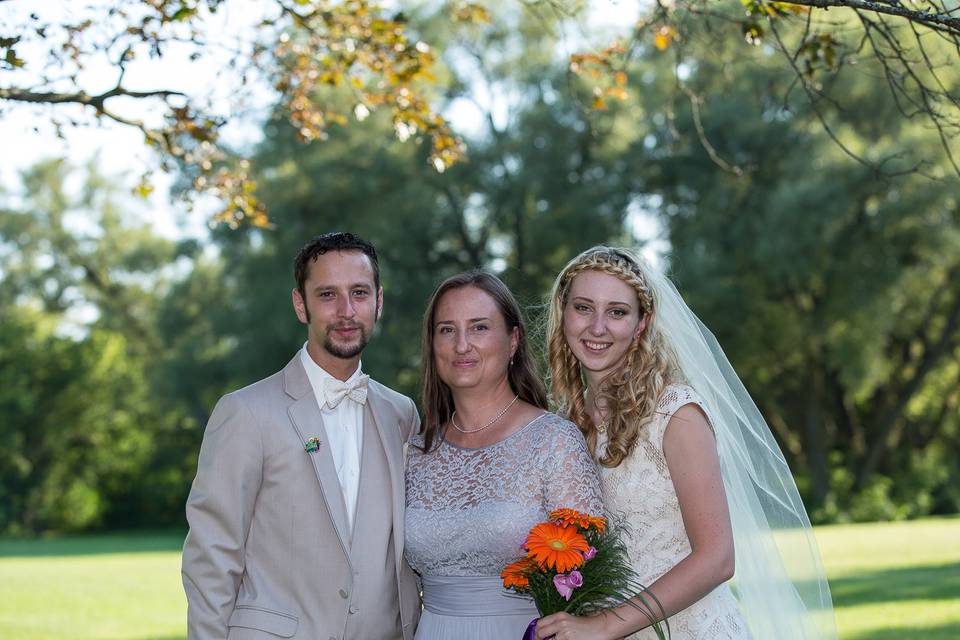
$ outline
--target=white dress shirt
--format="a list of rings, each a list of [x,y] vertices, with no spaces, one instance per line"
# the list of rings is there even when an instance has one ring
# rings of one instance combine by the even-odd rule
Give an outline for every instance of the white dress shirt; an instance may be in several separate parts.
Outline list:
[[[326,434],[326,440],[330,448],[343,497],[345,502],[349,528],[352,530],[356,507],[360,476],[360,463],[363,440],[363,406],[346,396],[333,410],[326,404],[324,392],[324,380],[334,378],[315,362],[309,354],[306,342],[301,351],[301,359],[319,406]],[[350,382],[362,375],[362,367],[359,363],[357,369],[346,382]]]

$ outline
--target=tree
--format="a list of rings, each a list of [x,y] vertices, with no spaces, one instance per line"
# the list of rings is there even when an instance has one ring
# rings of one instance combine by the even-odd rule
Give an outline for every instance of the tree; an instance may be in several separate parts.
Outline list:
[[[849,162],[822,130],[810,121],[817,116],[802,102],[781,110],[777,96],[793,79],[773,63],[731,85],[722,80],[723,51],[699,52],[699,64],[687,80],[696,93],[711,93],[710,119],[698,123],[694,108],[679,110],[654,135],[659,142],[639,157],[656,167],[648,183],[650,201],[667,221],[673,270],[694,307],[718,336],[759,403],[803,482],[817,517],[872,519],[956,509],[956,494],[949,489],[959,470],[945,455],[958,442],[958,356],[960,352],[960,216],[955,193],[948,181],[930,181],[915,172],[880,180],[870,168]],[[937,131],[899,118],[893,104],[867,114],[836,111],[834,115],[847,140],[880,156],[907,157],[913,147],[937,148]],[[752,169],[739,176],[718,169],[705,148],[682,135],[702,127],[718,153]],[[846,90],[873,105],[884,85],[865,76]],[[648,110],[660,110],[661,92],[645,93]],[[944,150],[930,165],[943,170],[951,165]]]
[[[64,17],[31,5],[29,9],[9,1],[21,15],[0,34],[0,103],[56,106],[51,115],[57,129],[78,122],[77,113],[58,108],[67,105],[82,106],[98,120],[108,120],[140,130],[146,144],[157,149],[164,169],[181,168],[190,179],[195,190],[215,194],[226,204],[218,219],[235,224],[242,221],[266,225],[265,211],[256,196],[246,162],[223,145],[219,131],[242,105],[232,103],[225,113],[213,107],[214,95],[189,96],[183,86],[136,88],[150,83],[150,79],[135,76],[139,60],[185,55],[195,62],[220,65],[238,87],[256,83],[261,91],[273,90],[284,107],[277,115],[289,119],[303,142],[326,137],[329,125],[345,123],[349,114],[362,121],[374,108],[385,107],[390,113],[398,136],[429,139],[431,164],[441,171],[458,159],[463,151],[444,119],[432,109],[420,86],[430,80],[434,54],[428,45],[410,36],[403,13],[390,16],[376,1],[273,0],[241,37],[227,39],[213,32],[216,13],[230,10],[228,0],[108,0]],[[353,93],[349,110],[336,110],[315,100],[315,91],[322,86],[345,87]],[[115,81],[107,89],[89,89],[89,69],[103,64],[113,69]],[[163,117],[148,119],[134,102],[146,102]],[[454,19],[469,19],[471,13],[455,12]]]
[[[548,27],[513,23],[509,29],[497,21],[450,35],[450,97],[468,99],[472,93],[511,95],[506,112],[488,113],[467,137],[471,160],[438,176],[426,168],[416,147],[379,144],[391,123],[378,118],[333,132],[326,142],[302,148],[286,125],[271,126],[252,166],[278,226],[271,230],[217,231],[236,305],[232,315],[239,346],[233,370],[249,381],[277,369],[303,339],[291,315],[275,313],[289,304],[290,257],[313,232],[350,226],[382,248],[387,314],[364,367],[414,394],[420,311],[431,288],[445,275],[480,264],[503,275],[534,317],[554,275],[570,256],[596,242],[633,242],[625,221],[634,209],[659,215],[670,241],[669,261],[696,311],[713,327],[771,423],[819,519],[891,517],[957,508],[948,488],[959,472],[944,456],[958,437],[957,419],[945,418],[957,404],[955,356],[960,333],[952,322],[957,296],[951,275],[957,253],[957,204],[947,181],[930,181],[916,172],[882,180],[869,168],[849,161],[820,126],[802,95],[784,107],[779,97],[792,80],[770,51],[754,50],[756,73],[731,80],[724,76],[725,50],[691,50],[698,60],[687,80],[694,93],[713,96],[706,119],[669,90],[675,74],[670,59],[651,49],[626,69],[637,95],[598,114],[583,106],[591,94],[545,53],[556,46]],[[900,118],[890,103],[870,116],[831,111],[844,137],[879,156],[905,156],[914,148],[936,148],[936,132]],[[874,104],[885,87],[865,75],[849,90]],[[454,61],[467,59],[491,72],[467,87]],[[750,169],[739,175],[719,169],[697,130],[712,141],[712,152]],[[896,489],[889,480],[896,476],[910,489]],[[915,448],[904,452],[896,443],[909,439]],[[846,469],[867,469],[859,480]],[[942,153],[938,168],[950,166]]]
[[[124,493],[150,455],[151,433],[142,426],[150,424],[155,415],[150,411],[149,390],[135,361],[126,358],[126,339],[114,333],[95,329],[84,342],[57,336],[50,318],[23,307],[5,307],[0,314],[0,377],[3,381],[0,393],[0,412],[4,417],[3,451],[0,455],[0,530],[10,534],[50,530],[76,531],[102,524],[111,506],[111,497]]]
[[[421,39],[404,12],[391,14],[374,0],[273,0],[263,4],[263,15],[236,39],[215,35],[216,19],[236,5],[226,0],[104,0],[88,13],[55,17],[13,0],[0,0],[21,12],[0,34],[0,104],[48,105],[57,127],[67,126],[78,116],[62,109],[67,105],[82,106],[96,118],[140,129],[146,143],[156,148],[163,167],[180,167],[192,186],[186,192],[212,192],[226,205],[217,218],[235,225],[243,221],[265,226],[267,218],[243,153],[233,153],[221,140],[221,129],[244,108],[235,103],[226,109],[215,109],[212,95],[189,95],[184,85],[156,86],[137,78],[138,60],[170,58],[179,52],[202,65],[216,65],[240,87],[251,86],[274,92],[282,107],[274,115],[289,120],[303,141],[326,138],[332,125],[365,118],[378,107],[388,110],[396,136],[429,141],[428,161],[440,171],[460,160],[465,147],[442,116],[444,96],[429,86],[440,76],[435,61],[449,43],[441,33],[455,31],[460,24],[488,25],[494,19],[483,2],[449,2],[441,5],[442,28]],[[882,160],[873,160],[851,148],[824,112],[843,97],[849,70],[869,59],[878,62],[903,118],[924,117],[935,129],[956,173],[960,173],[950,142],[960,130],[956,65],[960,20],[943,0],[922,0],[906,6],[898,2],[859,0],[746,0],[720,3],[704,0],[661,2],[631,21],[636,25],[622,40],[608,47],[573,55],[570,68],[590,79],[594,90],[587,102],[602,110],[611,99],[625,99],[629,59],[650,47],[675,52],[675,87],[698,112],[707,97],[693,93],[684,78],[694,60],[685,54],[689,43],[741,41],[772,47],[781,54],[780,63],[793,71],[795,83],[785,94],[798,89],[806,95],[823,127],[846,152],[880,173],[890,171]],[[538,0],[513,5],[513,13],[528,13],[559,32],[583,20],[582,4],[555,0]],[[113,68],[115,81],[107,88],[88,89],[85,69],[101,64]],[[741,62],[752,57],[743,48],[729,57],[726,74],[751,73]],[[323,87],[339,87],[351,93],[352,100],[335,105],[325,101]],[[127,105],[147,101],[164,115],[151,121]],[[744,169],[713,153],[714,160],[734,172]],[[700,123],[697,132],[706,149],[713,148]],[[917,164],[897,170],[928,170],[923,158]],[[408,4],[403,11],[420,12],[421,4]]]
[[[602,111],[591,108],[596,94],[557,57],[563,16],[546,20],[517,6],[450,31],[445,13],[410,13],[409,24],[438,50],[436,94],[455,104],[475,102],[482,125],[460,132],[472,151],[468,160],[438,174],[429,164],[430,147],[392,140],[396,124],[388,109],[328,130],[326,139],[304,143],[281,102],[265,124],[263,142],[250,154],[248,172],[274,224],[213,229],[210,246],[161,239],[139,222],[107,178],[89,170],[76,188],[77,170],[55,160],[26,172],[24,193],[0,195],[0,412],[9,428],[0,433],[0,527],[10,531],[179,524],[203,426],[217,396],[279,370],[303,343],[304,330],[290,310],[293,255],[312,235],[336,229],[354,230],[379,246],[386,299],[384,318],[364,359],[364,369],[391,386],[417,396],[422,307],[434,286],[447,275],[479,265],[500,274],[522,300],[536,340],[543,298],[558,270],[572,255],[598,242],[637,244],[631,222],[638,211],[661,221],[670,269],[691,305],[717,335],[773,428],[818,519],[898,517],[958,509],[960,465],[949,453],[960,446],[960,332],[957,327],[960,226],[956,196],[947,180],[928,180],[916,171],[885,178],[846,157],[820,126],[818,116],[802,93],[786,91],[795,79],[771,48],[747,48],[752,74],[728,75],[730,58],[743,48],[738,41],[686,41],[685,85],[703,104],[676,90],[674,47],[641,51],[624,67],[626,100],[607,97]],[[860,152],[909,164],[915,149],[930,151],[926,171],[948,173],[950,163],[933,130],[901,117],[894,104],[881,100],[887,85],[864,72],[846,87],[850,95],[876,107],[866,114],[822,106],[840,137]],[[349,87],[319,88],[315,98],[335,111],[349,111],[357,98]],[[506,97],[495,105],[482,100],[483,94]]]
[[[672,93],[688,102],[696,118],[696,134],[717,166],[738,174],[748,169],[719,155],[704,130],[703,111],[712,96],[695,92],[686,77],[702,60],[697,53],[708,49],[724,53],[720,70],[731,84],[741,75],[763,74],[749,48],[754,46],[777,55],[779,65],[791,73],[792,81],[784,86],[778,100],[785,106],[797,103],[796,94],[804,96],[805,111],[814,116],[832,141],[850,157],[882,176],[915,171],[940,179],[944,169],[960,177],[956,141],[960,133],[960,19],[951,3],[940,0],[923,0],[906,5],[899,2],[852,0],[799,0],[791,3],[774,0],[744,0],[721,2],[710,0],[680,0],[676,2],[657,2],[650,11],[643,14],[626,37],[599,52],[574,56],[572,67],[594,83],[595,103],[602,107],[609,96],[624,99],[629,61],[654,49],[671,54],[675,68]],[[912,163],[896,162],[897,158],[875,158],[858,149],[840,133],[830,112],[847,111],[869,121],[864,104],[848,91],[865,68],[886,80],[887,92],[874,94],[881,103],[896,105],[900,120],[920,122],[936,131],[938,144],[949,160],[946,167],[938,166],[937,154],[918,154]],[[556,7],[564,4],[547,0],[541,3]],[[740,47],[728,46],[740,40]]]
[[[164,293],[175,275],[169,267],[179,258],[189,258],[193,249],[154,236],[145,225],[135,225],[107,179],[90,169],[79,187],[69,178],[79,172],[55,159],[40,164],[24,174],[24,195],[0,204],[0,384],[0,411],[4,425],[0,458],[1,530],[16,533],[152,523],[168,524],[179,521],[195,433],[180,403],[167,390],[163,374],[165,348],[155,321]]]
[[[466,25],[456,32],[437,34],[444,21],[423,16],[417,27],[440,42],[454,61],[476,58],[490,76],[480,79],[463,77],[463,68],[451,62],[444,72],[452,99],[470,99],[470,82],[489,82],[482,91],[513,95],[505,112],[481,118],[485,125],[465,136],[472,150],[470,159],[439,175],[422,162],[426,150],[397,143],[382,145],[392,123],[378,114],[363,123],[332,130],[328,141],[302,146],[289,126],[277,120],[266,128],[264,141],[251,165],[276,226],[269,229],[218,230],[213,237],[221,248],[231,311],[222,331],[236,337],[238,344],[230,369],[245,383],[278,369],[302,342],[302,331],[289,309],[292,258],[309,237],[323,231],[348,228],[372,240],[381,254],[385,292],[385,314],[375,345],[363,358],[366,369],[414,395],[418,379],[420,322],[423,306],[433,287],[446,275],[481,266],[500,274],[530,309],[535,334],[543,296],[561,265],[579,250],[623,234],[632,177],[624,173],[618,143],[600,131],[569,93],[580,91],[549,52],[557,45],[556,37],[534,14],[511,14],[482,28]],[[335,105],[340,97],[335,94],[322,99]]]
[[[79,310],[94,314],[105,328],[114,329],[131,336],[144,352],[154,348],[148,324],[153,311],[150,292],[159,285],[162,267],[193,249],[189,243],[182,245],[155,236],[144,223],[137,225],[118,202],[116,189],[109,178],[99,174],[93,165],[86,168],[86,180],[78,194],[70,190],[68,177],[75,172],[64,160],[48,160],[23,173],[23,187],[27,201],[24,207],[9,207],[4,209],[0,235],[11,249],[0,260],[4,278],[0,286],[0,299],[12,303],[31,303],[54,315]]]

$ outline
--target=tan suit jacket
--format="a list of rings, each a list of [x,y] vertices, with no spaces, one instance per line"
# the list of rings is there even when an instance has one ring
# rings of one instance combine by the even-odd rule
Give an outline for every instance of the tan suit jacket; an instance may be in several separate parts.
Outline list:
[[[403,640],[411,640],[420,609],[416,578],[402,556],[405,502],[403,444],[419,426],[419,417],[412,400],[370,380],[364,416],[365,434],[378,434],[380,439],[364,437],[364,452],[371,446],[386,463],[388,474],[371,462],[381,480],[362,485],[369,469],[363,465],[357,513],[366,505],[366,513],[393,520],[380,523],[392,542],[387,549],[356,548],[347,523],[346,510],[317,402],[298,353],[281,372],[220,399],[208,422],[199,454],[198,470],[185,508],[190,529],[184,545],[182,572],[188,603],[188,637],[192,640],[248,640],[277,637],[316,640],[351,638],[350,628],[401,630]],[[366,587],[360,579],[370,567],[387,567],[386,587],[373,592],[399,593],[399,603],[385,603],[382,608],[364,605],[362,625],[350,625]],[[308,454],[303,443],[314,435],[322,441],[318,450]],[[383,631],[383,637],[401,637],[398,632]]]

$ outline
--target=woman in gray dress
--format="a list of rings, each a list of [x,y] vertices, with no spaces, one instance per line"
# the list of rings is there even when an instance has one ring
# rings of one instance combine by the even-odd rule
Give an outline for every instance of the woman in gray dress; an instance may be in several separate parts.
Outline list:
[[[417,640],[519,638],[538,613],[531,600],[504,591],[499,575],[504,567],[524,554],[520,548],[531,527],[557,508],[568,507],[598,515],[603,509],[597,470],[579,430],[570,422],[546,411],[546,391],[532,361],[519,308],[508,288],[494,275],[475,270],[446,279],[431,296],[424,319],[422,339],[423,431],[412,439],[407,453],[405,555],[422,580],[424,610],[416,634]]]

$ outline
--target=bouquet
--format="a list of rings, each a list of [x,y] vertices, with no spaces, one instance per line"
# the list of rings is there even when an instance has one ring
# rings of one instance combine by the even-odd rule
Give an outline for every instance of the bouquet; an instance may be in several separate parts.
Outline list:
[[[608,529],[607,518],[584,514],[570,508],[561,508],[549,514],[550,520],[534,525],[524,543],[526,556],[504,568],[501,575],[505,589],[531,596],[542,617],[560,611],[580,616],[596,613],[603,609],[627,602],[642,611],[652,620],[663,619],[663,611],[655,597],[635,580],[635,575],[629,563],[625,545],[615,531]],[[536,623],[534,619],[527,630],[523,640],[532,639]],[[666,637],[659,623],[652,626],[659,639]]]

